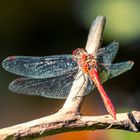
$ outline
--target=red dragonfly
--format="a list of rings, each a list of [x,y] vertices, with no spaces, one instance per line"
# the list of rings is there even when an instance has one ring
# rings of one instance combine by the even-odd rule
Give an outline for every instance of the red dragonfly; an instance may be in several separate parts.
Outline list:
[[[77,59],[75,59],[81,68],[84,74],[88,74],[96,86],[102,98],[106,108],[110,115],[116,120],[116,112],[114,107],[110,99],[106,93],[100,81],[99,75],[98,73],[102,72],[100,71],[100,67],[98,67],[98,61],[96,61],[96,55],[92,54],[88,54],[87,51],[82,48],[79,48],[77,49],[72,53],[75,57]]]
[[[108,111],[115,120],[116,118],[116,113],[114,108],[111,102],[103,88],[101,84],[112,78],[117,76],[131,69],[133,65],[133,61],[128,61],[111,64],[116,55],[118,48],[118,42],[114,42],[105,47],[106,48],[101,48],[97,51],[96,55],[92,54],[88,54],[84,49],[79,49],[73,52],[73,55],[69,54],[63,55],[41,56],[43,57],[35,56],[11,56],[5,59],[2,63],[3,68],[8,71],[15,74],[22,76],[22,77],[16,79],[10,83],[9,88],[12,91],[21,94],[39,96],[58,99],[66,99],[69,93],[75,79],[75,75],[77,74],[79,66],[82,68],[82,72],[89,75],[89,79],[88,83],[87,88],[84,95],[89,94],[94,89],[96,85],[103,99],[105,105]],[[100,76],[100,81],[99,79]]]

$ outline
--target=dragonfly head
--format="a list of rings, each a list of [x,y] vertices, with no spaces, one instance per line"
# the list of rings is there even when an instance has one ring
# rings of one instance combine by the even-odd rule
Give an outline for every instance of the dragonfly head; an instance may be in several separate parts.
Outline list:
[[[87,53],[85,49],[83,48],[79,48],[75,50],[72,52],[72,55],[76,56],[80,56]]]

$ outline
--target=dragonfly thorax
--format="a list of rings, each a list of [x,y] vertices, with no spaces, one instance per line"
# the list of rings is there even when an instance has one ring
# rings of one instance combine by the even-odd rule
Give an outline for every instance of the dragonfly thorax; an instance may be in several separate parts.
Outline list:
[[[73,50],[73,55],[74,55],[76,59],[75,59],[82,69],[84,73],[86,73],[91,69],[96,68],[97,70],[97,64],[95,56],[92,54],[88,54],[87,51],[82,48],[80,48],[76,49],[74,52]]]
[[[97,63],[95,57],[91,54],[87,54],[86,57],[84,55],[85,59],[86,60],[80,60],[83,61],[87,64],[88,70],[95,68],[97,69]],[[81,58],[82,58],[82,57],[81,56]]]

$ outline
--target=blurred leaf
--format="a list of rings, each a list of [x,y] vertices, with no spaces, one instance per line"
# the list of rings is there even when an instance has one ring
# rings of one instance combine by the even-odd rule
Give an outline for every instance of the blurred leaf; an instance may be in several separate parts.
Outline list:
[[[139,15],[140,11],[139,4],[140,6],[140,1],[136,0],[130,1],[132,0],[116,0],[118,1],[110,0],[99,0],[101,1],[95,0],[91,0],[83,1],[78,0],[76,8],[77,16],[78,19],[83,22],[83,24],[87,27],[89,27],[92,20],[92,19],[98,15],[103,15],[107,17],[107,23],[105,31],[105,37],[108,39],[112,40],[116,39],[124,43],[128,43],[140,37],[140,28],[139,23],[140,25],[140,20]]]
[[[131,132],[127,131],[119,130],[109,130],[108,132],[107,130],[108,137],[112,140],[139,140],[140,138],[140,134],[138,133]]]

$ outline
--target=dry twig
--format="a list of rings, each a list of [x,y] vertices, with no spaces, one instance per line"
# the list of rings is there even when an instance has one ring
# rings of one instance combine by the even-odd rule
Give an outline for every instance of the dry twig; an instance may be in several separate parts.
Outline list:
[[[133,111],[129,113],[125,113],[117,114],[117,120],[111,119],[113,118],[109,115],[97,116],[84,116],[80,115],[80,108],[84,98],[84,93],[88,82],[88,78],[87,74],[83,80],[83,76],[78,76],[82,73],[80,71],[77,77],[78,77],[74,82],[69,95],[65,103],[61,109],[56,113],[52,115],[35,120],[21,124],[1,129],[0,132],[0,140],[9,139],[21,139],[26,137],[27,138],[38,138],[44,136],[67,132],[72,131],[87,130],[108,129],[113,128],[118,129],[122,129],[135,132],[139,132],[140,130],[140,112],[134,111]],[[90,30],[86,47],[86,49],[89,53],[96,52],[101,44],[101,38],[105,23],[105,17],[101,16],[97,17],[92,26]],[[82,84],[84,80],[85,81],[83,87],[82,85],[82,89],[80,89]],[[78,92],[78,96],[76,99],[77,94]],[[91,44],[93,45],[88,45]]]

